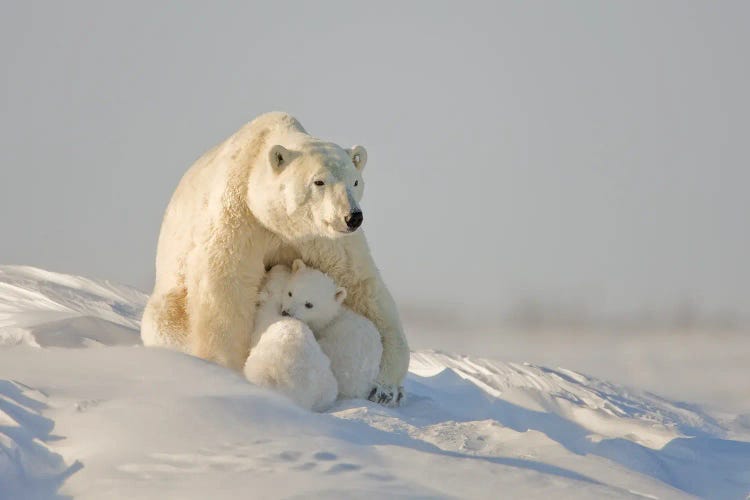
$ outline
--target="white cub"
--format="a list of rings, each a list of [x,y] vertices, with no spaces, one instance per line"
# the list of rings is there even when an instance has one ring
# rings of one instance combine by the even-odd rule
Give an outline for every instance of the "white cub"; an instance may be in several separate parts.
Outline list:
[[[265,275],[262,285],[257,295],[256,310],[256,314],[250,341],[251,348],[257,344],[263,334],[270,325],[282,319],[281,313],[283,296],[286,292],[286,288],[291,275],[291,271],[289,267],[284,265],[276,265],[269,270]]]
[[[262,387],[271,388],[285,395],[301,407],[318,411],[326,410],[335,400],[338,392],[338,386],[331,370],[329,359],[323,352],[317,342],[311,329],[303,322],[297,319],[281,316],[281,300],[290,276],[289,268],[285,266],[275,266],[267,274],[265,283],[259,295],[259,299],[251,341],[251,350],[244,367],[244,374],[249,381]]]
[[[312,329],[323,352],[328,356],[333,373],[338,383],[339,396],[345,398],[367,398],[374,387],[379,372],[383,348],[380,335],[377,329],[371,321],[342,305],[347,293],[345,289],[337,286],[331,278],[319,270],[308,267],[298,258],[293,264],[292,273],[288,283],[286,292],[282,298],[282,314],[303,321]]]

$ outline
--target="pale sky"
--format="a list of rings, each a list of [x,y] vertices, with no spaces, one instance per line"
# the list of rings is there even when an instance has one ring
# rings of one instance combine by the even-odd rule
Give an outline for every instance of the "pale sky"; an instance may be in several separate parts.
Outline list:
[[[402,303],[465,303],[503,310],[520,297],[581,301],[608,312],[664,307],[689,298],[708,310],[727,309],[750,313],[750,2],[658,1],[654,2],[424,2],[268,2],[4,2],[0,28],[0,263],[23,264],[125,282],[150,292],[157,237],[163,211],[181,176],[198,156],[258,114],[276,109],[293,113],[312,134],[344,145],[364,144],[368,151],[363,223],[375,257],[394,295]]]

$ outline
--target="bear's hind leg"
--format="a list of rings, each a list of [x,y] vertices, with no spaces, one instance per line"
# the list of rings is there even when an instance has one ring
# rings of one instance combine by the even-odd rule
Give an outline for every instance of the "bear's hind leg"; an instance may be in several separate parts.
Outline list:
[[[144,310],[141,325],[141,336],[143,344],[147,346],[153,346],[166,347],[178,350],[186,350],[188,333],[186,306],[186,298],[187,292],[185,286],[178,286],[163,294],[152,294]]]

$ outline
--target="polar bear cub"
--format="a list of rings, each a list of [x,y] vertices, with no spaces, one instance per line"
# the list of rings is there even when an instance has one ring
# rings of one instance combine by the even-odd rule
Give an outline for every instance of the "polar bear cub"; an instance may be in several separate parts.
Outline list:
[[[336,399],[338,392],[338,384],[332,373],[329,358],[323,353],[310,328],[303,322],[298,319],[281,316],[282,298],[291,274],[288,267],[279,265],[271,269],[267,274],[265,283],[260,292],[254,327],[251,338],[251,350],[244,367],[244,374],[249,381],[259,386],[273,389],[285,395],[301,407],[318,411],[326,410]]]
[[[330,277],[319,270],[307,267],[302,260],[298,259],[293,262],[292,272],[282,299],[282,315],[303,321],[312,329],[322,350],[328,357],[331,369],[338,383],[339,396],[345,398],[367,398],[373,388],[380,369],[382,353],[382,342],[378,330],[371,321],[342,305],[347,293],[345,288],[339,287]]]

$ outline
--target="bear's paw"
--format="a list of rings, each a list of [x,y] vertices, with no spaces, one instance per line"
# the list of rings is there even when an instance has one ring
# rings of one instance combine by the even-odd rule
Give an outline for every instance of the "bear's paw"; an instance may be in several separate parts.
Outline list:
[[[381,384],[377,383],[371,390],[368,396],[368,400],[390,407],[398,407],[404,400],[405,393],[403,386],[387,384]]]

